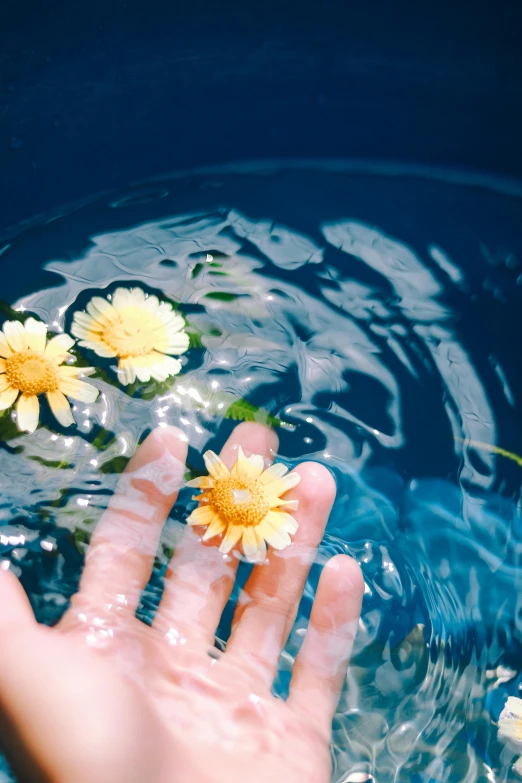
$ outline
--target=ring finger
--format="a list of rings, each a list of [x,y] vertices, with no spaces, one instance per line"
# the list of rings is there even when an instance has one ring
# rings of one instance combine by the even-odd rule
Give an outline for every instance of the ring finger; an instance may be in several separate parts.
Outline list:
[[[257,673],[261,672],[263,678],[267,685],[271,684],[281,652],[293,625],[306,580],[324,531],[335,496],[335,482],[331,473],[319,463],[308,462],[296,468],[301,477],[299,485],[285,497],[297,499],[299,504],[297,511],[293,514],[299,526],[291,545],[282,551],[270,549],[265,563],[255,567],[245,586],[244,593],[234,615],[233,630],[227,646],[227,657],[230,663],[236,658],[244,665],[253,667]]]

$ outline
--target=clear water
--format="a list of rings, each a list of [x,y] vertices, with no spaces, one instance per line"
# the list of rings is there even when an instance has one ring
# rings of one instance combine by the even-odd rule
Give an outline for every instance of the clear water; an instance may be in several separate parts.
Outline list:
[[[337,551],[355,554],[365,572],[366,592],[353,664],[334,725],[332,781],[505,781],[518,778],[511,770],[513,755],[497,738],[496,721],[507,695],[518,695],[522,676],[521,465],[478,444],[497,445],[511,452],[522,452],[520,346],[522,330],[522,189],[485,181],[474,182],[402,172],[368,173],[309,165],[201,173],[130,188],[35,222],[1,245],[2,299],[16,308],[25,308],[52,325],[69,330],[73,311],[84,306],[93,293],[136,284],[175,300],[202,336],[202,347],[191,348],[173,388],[147,386],[129,396],[108,372],[94,383],[103,391],[97,404],[76,406],[77,429],[63,430],[49,417],[32,436],[17,434],[9,416],[0,420],[0,555],[21,577],[40,621],[52,624],[61,616],[77,584],[87,540],[127,458],[145,432],[164,421],[184,428],[190,440],[189,464],[201,465],[199,452],[212,437],[218,447],[234,424],[222,414],[239,396],[282,420],[280,454],[290,462],[313,458],[329,466],[337,477],[339,495],[274,686],[283,696],[322,564]],[[142,602],[141,615],[150,617],[161,591],[162,575],[190,500],[184,494],[166,527],[153,578]],[[219,635],[226,640],[231,605],[225,613]]]

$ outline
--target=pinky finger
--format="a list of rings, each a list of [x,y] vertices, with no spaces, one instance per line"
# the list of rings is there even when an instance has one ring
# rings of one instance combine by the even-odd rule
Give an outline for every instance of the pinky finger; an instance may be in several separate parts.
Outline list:
[[[325,567],[321,576],[307,632],[293,670],[289,701],[289,705],[301,713],[307,713],[312,721],[319,724],[321,729],[330,732],[332,720],[346,676],[347,669],[358,625],[364,588],[363,578],[357,563],[346,555],[340,555],[331,559]]]

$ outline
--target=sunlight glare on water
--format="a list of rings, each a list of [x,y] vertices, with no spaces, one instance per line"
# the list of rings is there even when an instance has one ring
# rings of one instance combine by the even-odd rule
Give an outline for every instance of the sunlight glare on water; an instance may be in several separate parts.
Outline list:
[[[93,295],[109,295],[119,286],[138,287],[177,303],[200,338],[182,358],[182,374],[163,383],[121,388],[108,360],[96,361],[103,371],[91,380],[102,393],[94,404],[73,404],[77,428],[64,429],[48,417],[32,436],[17,432],[10,413],[0,419],[0,563],[20,574],[41,622],[55,623],[77,585],[87,541],[123,467],[145,432],[164,423],[179,425],[189,441],[189,469],[202,466],[199,453],[219,432],[218,448],[234,423],[225,415],[235,401],[234,417],[278,417],[281,458],[291,466],[303,458],[321,461],[335,473],[339,495],[302,601],[297,622],[280,662],[275,692],[286,694],[291,667],[303,636],[322,565],[337,552],[354,554],[362,566],[367,586],[353,661],[334,725],[332,781],[448,781],[455,783],[516,780],[512,754],[497,738],[496,720],[508,695],[518,695],[522,681],[521,466],[490,447],[521,454],[519,399],[521,391],[519,337],[522,332],[521,196],[498,188],[418,177],[368,175],[303,166],[279,171],[226,171],[173,178],[96,200],[32,225],[0,245],[4,298],[16,311],[29,311],[56,331],[70,332],[73,310],[83,309]],[[184,491],[165,531],[154,574],[139,611],[149,619],[162,587],[162,575],[192,500]],[[219,633],[224,643],[230,622],[225,619]],[[159,466],[154,481],[171,480]]]

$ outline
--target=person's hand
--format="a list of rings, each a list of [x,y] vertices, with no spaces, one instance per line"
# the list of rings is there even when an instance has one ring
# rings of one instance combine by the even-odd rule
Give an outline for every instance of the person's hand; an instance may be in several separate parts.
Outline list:
[[[234,584],[238,558],[220,554],[215,542],[202,543],[196,531],[187,526],[167,571],[164,593],[151,628],[134,616],[139,598],[149,579],[162,527],[183,483],[186,439],[175,427],[154,431],[134,455],[93,537],[79,591],[59,625],[53,629],[37,624],[22,588],[12,574],[0,571],[0,739],[22,780],[73,783],[262,783],[274,781],[322,783],[330,780],[331,723],[345,676],[359,615],[364,586],[358,564],[345,555],[333,557],[323,569],[306,636],[293,671],[288,701],[272,697],[271,688],[281,651],[292,628],[305,582],[335,497],[335,482],[327,469],[316,463],[300,464],[301,482],[291,495],[299,500],[299,528],[290,547],[280,552],[269,550],[267,561],[254,567],[238,603],[225,654],[214,647],[214,634]],[[222,450],[222,459],[231,467],[238,448],[270,458],[278,448],[275,434],[258,424],[240,424]]]

